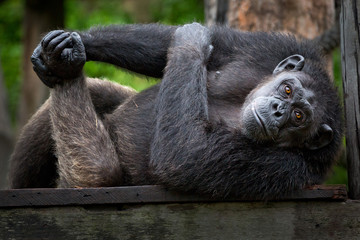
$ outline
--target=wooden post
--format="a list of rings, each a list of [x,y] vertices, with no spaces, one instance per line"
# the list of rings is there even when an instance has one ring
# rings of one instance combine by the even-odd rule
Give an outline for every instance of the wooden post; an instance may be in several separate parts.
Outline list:
[[[343,79],[344,99],[346,126],[346,135],[347,157],[348,168],[349,190],[349,197],[355,199],[360,199],[360,162],[359,158],[360,154],[360,55],[360,33],[359,29],[360,5],[360,0],[343,0],[340,18],[341,34],[342,75]]]

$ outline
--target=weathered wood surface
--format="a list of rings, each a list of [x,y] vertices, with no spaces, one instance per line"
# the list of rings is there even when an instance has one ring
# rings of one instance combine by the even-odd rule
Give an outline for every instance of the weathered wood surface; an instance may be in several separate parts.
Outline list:
[[[324,186],[320,185],[293,193],[279,201],[247,201],[250,199],[216,199],[193,195],[188,195],[170,191],[161,186],[138,186],[128,187],[73,189],[29,189],[7,190],[0,191],[0,239],[157,239],[334,239],[356,239],[360,234],[360,202],[346,201],[346,187],[341,185]]]
[[[20,208],[0,209],[0,239],[98,239],[164,239],[168,240],[175,239],[223,239],[227,240],[234,239],[327,239],[360,239],[360,203],[351,201],[344,202],[302,201],[296,202],[290,201],[288,202],[238,202],[194,203],[148,204],[117,205],[84,207],[80,206],[41,208]]]
[[[89,205],[116,204],[141,203],[150,203],[193,202],[208,202],[231,201],[248,201],[257,199],[231,198],[210,198],[205,196],[191,195],[170,191],[161,186],[155,185],[147,186],[115,187],[101,188],[67,189],[24,189],[6,190],[0,191],[0,208],[5,207],[41,206],[39,207],[49,206]],[[316,185],[311,188],[297,191],[281,199],[284,200],[333,200],[344,201],[347,197],[346,187],[343,185],[334,185],[328,186]]]
[[[360,0],[343,0],[340,20],[341,32],[341,44],[342,66],[342,72],[344,95],[344,100],[346,124],[346,137],[348,170],[349,188],[349,196],[353,199],[360,199],[360,116],[360,28]]]

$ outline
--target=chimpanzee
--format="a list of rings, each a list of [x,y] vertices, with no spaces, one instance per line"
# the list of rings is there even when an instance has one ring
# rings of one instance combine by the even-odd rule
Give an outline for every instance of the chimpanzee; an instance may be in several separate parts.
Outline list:
[[[281,196],[297,189],[321,182],[335,159],[341,145],[342,133],[342,113],[337,93],[328,76],[323,58],[312,42],[296,40],[293,36],[279,33],[242,32],[219,26],[208,28],[195,23],[178,27],[154,24],[99,27],[83,32],[52,31],[46,35],[35,50],[32,59],[35,71],[43,82],[52,89],[50,97],[25,127],[17,143],[12,159],[10,178],[12,188],[43,187],[95,187],[128,185],[161,184],[176,190],[221,197],[232,196],[267,199]],[[145,75],[163,78],[159,84],[139,93],[117,84],[95,79],[86,79],[81,71],[85,61],[103,61]]]

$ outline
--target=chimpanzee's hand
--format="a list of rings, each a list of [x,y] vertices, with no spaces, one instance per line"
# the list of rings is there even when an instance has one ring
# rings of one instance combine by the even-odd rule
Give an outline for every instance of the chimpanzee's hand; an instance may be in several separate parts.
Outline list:
[[[83,66],[86,60],[85,49],[80,37],[76,32],[70,33],[60,30],[56,30],[48,33],[34,51],[31,60],[33,64],[34,70],[40,78],[47,86],[52,87],[66,79],[72,79],[81,75]]]
[[[198,23],[193,23],[191,24],[187,24],[181,27],[180,27],[175,31],[173,45],[175,47],[182,46],[187,47],[191,46],[198,50],[200,52],[204,54],[204,57],[206,61],[210,55],[213,48],[211,44],[211,37],[209,29],[205,27]]]

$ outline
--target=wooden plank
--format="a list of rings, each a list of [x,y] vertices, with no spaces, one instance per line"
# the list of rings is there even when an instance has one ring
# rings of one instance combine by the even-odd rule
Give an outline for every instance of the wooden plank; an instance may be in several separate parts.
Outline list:
[[[183,202],[209,202],[232,201],[249,201],[258,199],[230,198],[213,198],[197,195],[191,195],[168,190],[162,186],[154,185],[150,186],[135,186],[99,188],[69,189],[26,189],[4,190],[0,191],[0,207],[24,207],[47,206],[91,205],[116,204],[143,203],[160,203]],[[337,185],[327,186],[317,185],[310,188],[295,192],[279,200],[346,200],[347,196],[345,185]]]
[[[344,95],[344,100],[346,124],[346,134],[347,156],[348,169],[349,187],[349,196],[354,199],[360,199],[360,116],[360,35],[359,27],[360,25],[360,0],[343,0],[340,21],[341,35],[342,72]]]
[[[315,239],[319,240],[326,239],[359,239],[360,233],[360,202],[350,201],[343,202],[313,201],[285,201],[281,202],[233,202],[197,203],[145,204],[114,206],[99,206],[83,207],[79,206],[34,208],[22,208],[0,209],[0,239],[90,239],[165,239],[169,240],[182,239],[226,239]]]

